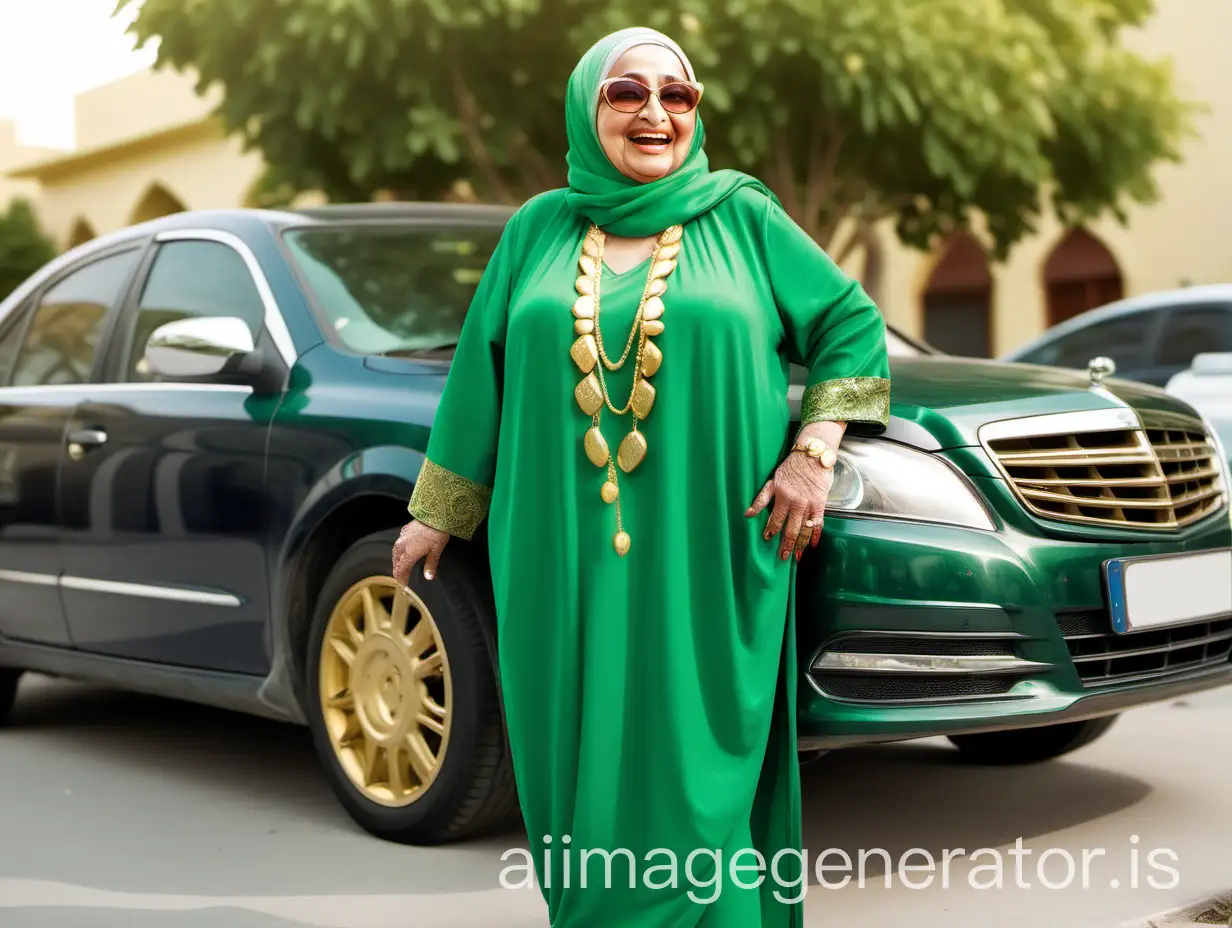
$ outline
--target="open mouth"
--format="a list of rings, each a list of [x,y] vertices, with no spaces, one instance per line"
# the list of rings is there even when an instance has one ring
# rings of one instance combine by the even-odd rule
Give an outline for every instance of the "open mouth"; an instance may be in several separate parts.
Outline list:
[[[639,131],[628,136],[629,140],[641,151],[648,154],[664,154],[672,142],[672,138],[668,133],[656,131]]]

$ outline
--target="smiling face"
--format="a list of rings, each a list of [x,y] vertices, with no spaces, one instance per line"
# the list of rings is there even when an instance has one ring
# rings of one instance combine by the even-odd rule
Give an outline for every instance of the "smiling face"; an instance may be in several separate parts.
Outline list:
[[[616,169],[633,180],[644,183],[660,179],[679,168],[687,156],[693,141],[696,119],[696,110],[684,115],[673,115],[664,110],[657,96],[652,96],[641,110],[635,113],[618,112],[601,99],[598,105],[597,132],[603,151]],[[679,58],[669,49],[656,45],[645,45],[631,48],[617,59],[607,77],[630,77],[656,90],[667,84],[688,79],[687,72]]]

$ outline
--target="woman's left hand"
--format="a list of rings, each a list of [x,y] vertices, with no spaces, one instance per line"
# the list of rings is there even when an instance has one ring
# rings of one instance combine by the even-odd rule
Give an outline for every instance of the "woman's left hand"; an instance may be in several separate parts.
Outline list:
[[[774,507],[764,532],[767,541],[782,532],[779,556],[785,561],[794,553],[798,562],[807,547],[815,547],[820,543],[825,508],[835,473],[804,453],[790,453],[777,468],[774,475],[759,492],[746,513],[751,519],[761,513],[774,501]],[[843,430],[840,425],[836,436],[832,430],[828,435],[817,428],[817,435],[807,434],[809,430],[802,431],[800,438],[820,437],[835,449]]]

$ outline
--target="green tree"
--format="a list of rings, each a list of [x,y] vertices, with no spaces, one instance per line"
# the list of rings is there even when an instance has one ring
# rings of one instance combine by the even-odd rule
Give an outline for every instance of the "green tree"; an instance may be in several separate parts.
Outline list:
[[[203,88],[218,82],[225,91],[219,114],[273,166],[260,188],[277,200],[296,190],[319,189],[332,199],[367,200],[380,190],[401,198],[435,197],[464,180],[486,200],[512,203],[564,181],[563,90],[568,73],[582,51],[602,33],[636,22],[679,37],[703,79],[712,164],[746,169],[770,183],[795,219],[841,261],[861,245],[873,223],[892,218],[902,241],[921,248],[982,213],[999,258],[1051,209],[1070,224],[1108,213],[1124,220],[1127,205],[1158,197],[1152,171],[1161,163],[1179,161],[1198,107],[1178,95],[1168,61],[1150,61],[1126,48],[1123,37],[1153,14],[1153,0],[677,0],[671,7],[649,0],[145,0],[132,28],[140,41],[159,39],[159,64],[197,71]]]
[[[6,210],[0,213],[0,300],[4,299],[27,278],[55,256],[55,249],[52,242],[41,230],[34,211],[29,202],[21,198],[11,200]]]

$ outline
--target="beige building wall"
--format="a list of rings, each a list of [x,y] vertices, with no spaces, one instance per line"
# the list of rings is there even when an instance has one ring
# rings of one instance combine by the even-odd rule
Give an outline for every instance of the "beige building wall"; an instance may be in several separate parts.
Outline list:
[[[1184,164],[1161,167],[1156,174],[1162,197],[1154,206],[1132,208],[1128,228],[1107,220],[1087,227],[1110,249],[1120,268],[1126,297],[1191,284],[1232,281],[1232,237],[1227,216],[1232,196],[1232,75],[1229,65],[1228,37],[1232,35],[1232,4],[1225,0],[1185,0],[1160,3],[1154,21],[1132,38],[1132,45],[1152,57],[1171,57],[1184,94],[1202,100],[1210,111],[1198,121],[1199,138],[1186,146]],[[1054,221],[1045,221],[1036,235],[1017,246],[1006,263],[992,267],[992,330],[994,355],[1010,351],[1042,332],[1048,322],[1043,273],[1046,259],[1066,232]],[[923,296],[937,258],[898,246],[889,225],[880,232],[887,245],[881,302],[889,320],[910,335],[924,336]]]
[[[37,201],[40,192],[39,185],[31,180],[22,180],[8,177],[8,172],[12,169],[36,159],[46,158],[58,154],[52,149],[19,145],[15,125],[11,120],[0,119],[0,210],[5,209],[10,200],[16,197],[23,197],[33,202]]]
[[[39,210],[44,227],[62,249],[134,223],[177,211],[235,207],[245,205],[252,185],[264,170],[258,154],[243,151],[237,138],[226,136],[210,114],[218,99],[215,93],[204,99],[196,94],[193,76],[169,71],[141,71],[79,95],[75,102],[77,150],[41,158],[26,157],[22,165],[8,173],[9,179],[40,191]]]
[[[128,147],[121,153],[107,151],[27,169],[42,179],[40,213],[45,227],[59,245],[64,248],[135,223],[180,210],[228,208],[243,204],[262,167],[259,157],[243,153],[237,140],[225,137],[208,121]]]
[[[74,102],[77,150],[88,151],[109,147],[128,140],[145,137],[175,126],[206,119],[219,101],[219,92],[213,91],[205,98],[198,96],[194,88],[196,78],[192,73],[141,71],[79,94]]]

